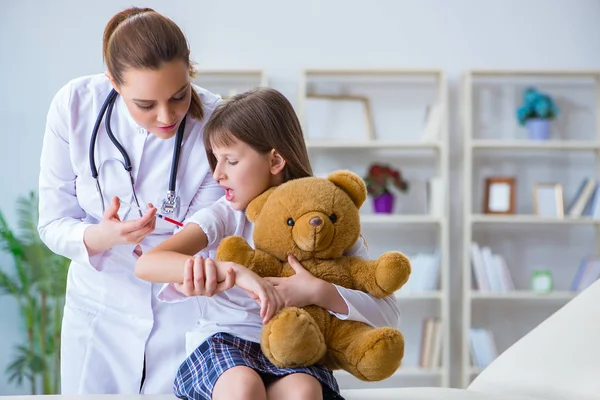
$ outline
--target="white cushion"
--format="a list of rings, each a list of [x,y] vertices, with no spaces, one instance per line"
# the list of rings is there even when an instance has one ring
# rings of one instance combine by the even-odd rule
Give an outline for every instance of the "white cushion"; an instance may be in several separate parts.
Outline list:
[[[342,390],[343,397],[347,400],[420,400],[433,399],[456,400],[539,400],[528,397],[491,394],[467,390],[444,388],[396,388],[374,389],[360,389]]]
[[[346,400],[396,400],[413,399],[417,400],[432,399],[457,400],[532,400],[531,398],[493,395],[464,390],[455,389],[433,388],[416,388],[384,389],[381,388],[377,389],[360,389],[342,390],[342,394]],[[148,400],[173,400],[177,398],[172,395],[155,395],[151,396],[133,395],[97,395],[75,396],[66,396],[53,395],[51,396],[44,396],[44,400]],[[1,400],[39,400],[40,396],[8,396],[4,397],[0,396]]]
[[[524,395],[552,400],[600,399],[600,281],[597,281],[508,349],[493,362],[474,380],[469,389],[485,392]]]

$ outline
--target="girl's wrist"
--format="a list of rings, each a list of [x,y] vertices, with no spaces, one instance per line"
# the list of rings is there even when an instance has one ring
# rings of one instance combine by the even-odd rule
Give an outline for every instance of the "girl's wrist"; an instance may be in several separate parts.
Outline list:
[[[327,308],[329,302],[327,301],[331,295],[331,290],[335,290],[332,284],[321,279],[315,277],[315,283],[316,284],[312,285],[314,289],[309,299],[309,304],[313,304],[322,307]]]
[[[214,261],[216,265],[217,271],[217,278],[219,282],[225,280],[228,269],[232,269],[236,276],[236,280],[239,273],[242,272],[243,266],[233,262],[221,261]]]
[[[315,284],[315,290],[313,304],[324,308],[332,312],[339,314],[348,314],[348,306],[334,285],[318,278],[318,284]]]

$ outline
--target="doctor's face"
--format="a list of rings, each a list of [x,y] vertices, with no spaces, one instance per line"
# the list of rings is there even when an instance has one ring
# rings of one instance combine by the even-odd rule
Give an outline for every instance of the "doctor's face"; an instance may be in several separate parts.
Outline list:
[[[136,123],[161,139],[169,139],[175,135],[181,122],[189,110],[191,99],[191,87],[188,67],[182,60],[175,60],[168,63],[163,63],[158,70],[142,69],[129,69],[124,74],[124,84],[116,89],[123,98],[128,109]]]

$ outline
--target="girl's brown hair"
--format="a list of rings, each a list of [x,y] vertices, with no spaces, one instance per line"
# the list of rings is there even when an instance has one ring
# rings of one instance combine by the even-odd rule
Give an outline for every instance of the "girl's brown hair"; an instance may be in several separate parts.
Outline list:
[[[204,141],[208,159],[213,172],[217,162],[212,150],[213,146],[227,146],[233,144],[235,140],[239,140],[247,144],[260,154],[265,154],[274,149],[286,162],[283,172],[283,181],[304,177],[312,176],[312,171],[300,123],[291,104],[285,96],[276,90],[269,88],[259,88],[237,95],[219,105],[209,119],[204,129]]]
[[[194,77],[195,71],[189,57],[189,49],[187,41],[182,31],[173,21],[149,8],[138,8],[134,7],[122,11],[113,16],[105,28],[103,38],[103,58],[109,72],[117,85],[122,85],[124,81],[123,74],[128,69],[146,69],[157,70],[162,64],[176,60],[183,60],[189,68],[190,77]],[[199,97],[193,87],[189,114],[198,121],[203,119],[203,111]]]

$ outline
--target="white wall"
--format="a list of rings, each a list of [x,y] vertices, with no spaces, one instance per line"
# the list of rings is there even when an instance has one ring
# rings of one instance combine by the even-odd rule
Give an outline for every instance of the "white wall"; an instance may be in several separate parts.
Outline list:
[[[451,179],[460,189],[461,137],[457,119],[457,80],[462,70],[479,67],[509,68],[600,68],[600,24],[600,2],[593,0],[419,0],[373,0],[368,2],[353,0],[306,0],[293,2],[272,0],[236,1],[169,1],[150,0],[136,5],[152,7],[174,19],[185,30],[191,45],[193,57],[202,67],[263,68],[268,71],[272,85],[282,91],[292,99],[296,99],[297,77],[303,67],[430,67],[446,69],[452,82],[452,136]],[[2,193],[0,209],[9,214],[14,210],[15,198],[37,187],[38,162],[46,111],[53,94],[70,78],[102,71],[101,40],[104,25],[114,13],[131,5],[131,1],[109,0],[91,2],[71,0],[51,1],[5,0],[0,3],[0,169]],[[5,297],[0,299],[0,394],[20,393],[20,389],[6,384],[3,371],[20,334],[14,303]],[[460,281],[460,260],[461,208],[458,196],[451,200],[452,245],[456,250],[451,256],[453,289],[458,293]],[[455,296],[453,307],[456,316],[453,320],[454,348],[458,351],[460,296]],[[0,255],[0,265],[6,265],[9,259]],[[15,218],[9,215],[9,221],[15,223]]]

